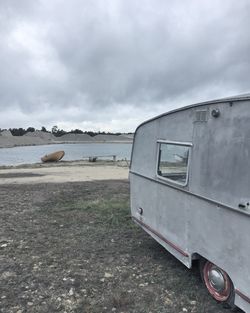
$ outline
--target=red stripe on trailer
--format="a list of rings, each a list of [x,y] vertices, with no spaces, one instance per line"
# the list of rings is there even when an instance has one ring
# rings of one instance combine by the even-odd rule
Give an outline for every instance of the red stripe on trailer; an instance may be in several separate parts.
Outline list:
[[[250,298],[245,295],[238,290],[236,288],[235,293],[237,294],[243,299],[249,303],[250,303]]]
[[[149,226],[138,219],[136,217],[132,216],[132,217],[136,222],[140,224],[145,228],[147,229],[163,241],[169,245],[181,254],[186,257],[189,257],[189,255],[179,247],[171,242],[167,239],[161,234],[156,231]]]

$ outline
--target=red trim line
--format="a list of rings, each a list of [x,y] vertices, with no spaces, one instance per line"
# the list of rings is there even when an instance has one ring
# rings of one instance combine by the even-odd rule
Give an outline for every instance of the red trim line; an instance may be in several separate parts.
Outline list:
[[[149,226],[138,219],[136,217],[132,216],[132,220],[133,219],[138,223],[158,237],[163,241],[169,245],[181,254],[186,257],[189,257],[189,255],[184,251],[180,248],[168,240],[159,233],[153,229]]]
[[[237,294],[243,299],[247,302],[250,303],[250,298],[249,298],[238,290],[236,288],[235,293]]]

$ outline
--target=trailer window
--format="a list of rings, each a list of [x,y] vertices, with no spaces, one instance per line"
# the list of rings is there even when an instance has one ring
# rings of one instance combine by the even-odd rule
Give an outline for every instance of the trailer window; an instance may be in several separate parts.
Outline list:
[[[165,143],[159,143],[159,154],[158,169],[157,171],[159,176],[161,176],[176,183],[184,185],[187,183],[188,168],[188,164],[189,152],[190,147],[185,145]]]

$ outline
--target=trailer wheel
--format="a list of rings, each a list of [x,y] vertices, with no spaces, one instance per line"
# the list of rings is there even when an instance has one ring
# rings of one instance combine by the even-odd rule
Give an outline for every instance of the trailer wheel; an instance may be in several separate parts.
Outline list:
[[[200,271],[202,279],[208,291],[213,298],[219,302],[228,305],[232,308],[235,308],[234,301],[234,287],[232,282],[230,278],[226,272],[214,264],[209,261],[202,259],[200,262]]]

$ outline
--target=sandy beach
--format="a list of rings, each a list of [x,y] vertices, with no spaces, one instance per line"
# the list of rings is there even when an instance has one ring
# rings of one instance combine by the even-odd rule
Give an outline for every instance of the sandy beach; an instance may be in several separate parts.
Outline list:
[[[62,162],[46,164],[40,164],[18,166],[16,167],[0,168],[0,184],[24,184],[53,183],[76,182],[117,179],[128,179],[128,166],[123,162],[117,162],[117,163],[101,161],[94,164],[86,161],[75,161],[70,162]]]

